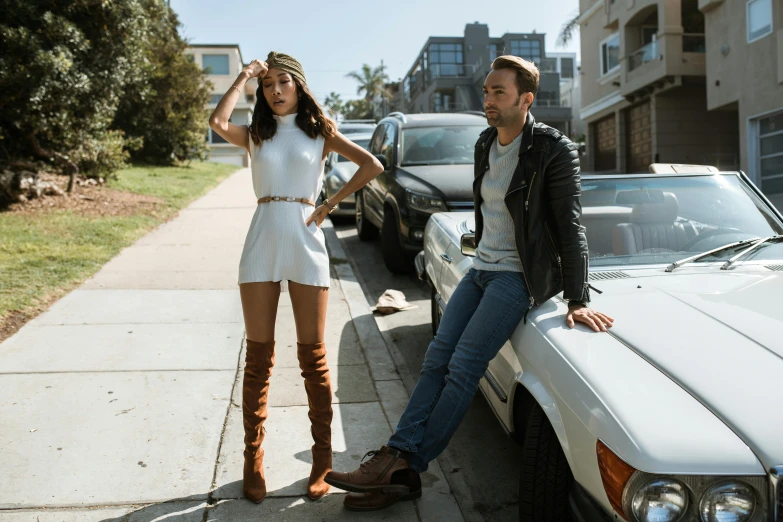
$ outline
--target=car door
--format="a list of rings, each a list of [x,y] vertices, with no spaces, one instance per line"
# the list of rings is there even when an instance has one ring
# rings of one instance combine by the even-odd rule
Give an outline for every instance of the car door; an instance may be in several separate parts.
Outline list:
[[[373,179],[366,184],[362,192],[364,199],[364,210],[370,222],[379,227],[381,226],[383,218],[383,209],[384,195],[382,191],[380,182],[378,178],[384,174],[384,173]],[[388,124],[382,124],[377,127],[370,142],[369,151],[374,156],[381,155],[382,147],[384,143]]]

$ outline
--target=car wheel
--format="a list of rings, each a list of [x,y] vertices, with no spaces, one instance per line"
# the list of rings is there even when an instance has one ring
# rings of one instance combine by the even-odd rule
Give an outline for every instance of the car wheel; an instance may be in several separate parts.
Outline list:
[[[365,211],[363,192],[360,190],[355,193],[355,219],[357,231],[360,240],[365,241],[373,240],[378,237],[379,231],[376,227],[372,225],[369,221],[365,219],[366,212]]]
[[[436,298],[437,293],[433,285],[431,289],[431,315],[432,331],[433,337],[436,336],[443,314],[443,312]]]
[[[399,229],[394,211],[387,208],[384,214],[384,218],[381,233],[381,245],[384,262],[389,271],[395,274],[406,274],[412,271],[413,265],[411,257],[407,255],[400,243],[399,234]]]
[[[519,522],[572,522],[569,504],[569,495],[573,481],[572,473],[554,430],[542,409],[534,400],[532,405],[525,421],[524,432],[520,434],[522,441],[522,458],[520,478],[519,509]]]

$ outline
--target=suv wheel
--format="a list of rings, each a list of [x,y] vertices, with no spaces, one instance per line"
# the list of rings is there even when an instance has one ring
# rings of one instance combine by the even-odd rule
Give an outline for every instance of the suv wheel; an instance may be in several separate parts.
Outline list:
[[[541,407],[532,399],[532,406],[528,414],[519,413],[524,426],[519,434],[522,442],[522,456],[520,474],[519,517],[520,522],[572,522],[569,504],[569,496],[573,481],[572,473],[554,430]]]
[[[381,243],[384,262],[387,268],[394,274],[405,274],[410,273],[413,267],[412,259],[407,254],[400,243],[399,228],[396,219],[396,213],[388,207],[384,213],[383,223],[381,233]]]
[[[364,203],[363,191],[360,190],[355,193],[355,217],[357,232],[360,240],[367,241],[377,238],[379,234],[379,230],[368,221],[365,217],[366,213]]]

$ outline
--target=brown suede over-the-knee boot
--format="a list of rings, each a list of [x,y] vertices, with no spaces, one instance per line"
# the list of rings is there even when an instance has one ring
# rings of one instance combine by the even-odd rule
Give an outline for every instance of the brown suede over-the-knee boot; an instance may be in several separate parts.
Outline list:
[[[308,497],[312,500],[317,500],[326,494],[330,487],[324,480],[325,475],[332,469],[331,437],[332,399],[329,371],[326,360],[326,346],[322,343],[308,345],[298,343],[298,358],[308,398],[309,410],[309,417],[311,421],[311,432],[314,442],[312,449],[313,462],[310,477],[308,483]]]
[[[269,381],[274,363],[275,341],[263,343],[247,340],[242,403],[245,438],[243,484],[243,492],[246,499],[256,503],[263,501],[267,493],[263,465],[264,452],[261,446],[264,436],[263,424],[267,417],[267,404],[269,385]]]

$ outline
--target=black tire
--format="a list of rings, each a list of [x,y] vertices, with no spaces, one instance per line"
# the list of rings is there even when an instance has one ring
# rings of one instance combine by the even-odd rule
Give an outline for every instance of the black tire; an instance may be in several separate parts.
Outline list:
[[[360,240],[365,241],[375,240],[379,234],[379,230],[366,219],[366,212],[364,202],[363,192],[360,190],[355,193],[355,219],[357,232]]]
[[[572,473],[554,430],[541,407],[531,399],[529,413],[524,421],[524,432],[520,433],[522,444],[522,457],[520,478],[519,513],[519,522],[573,522],[569,505],[569,496],[573,481]]]
[[[432,330],[433,338],[437,333],[437,331],[442,318],[443,312],[436,298],[436,291],[433,285],[431,288],[431,316]]]
[[[389,208],[385,208],[383,223],[381,233],[381,245],[384,262],[388,270],[395,274],[409,274],[413,269],[413,262],[412,257],[405,252],[400,243],[399,229],[395,212]]]

